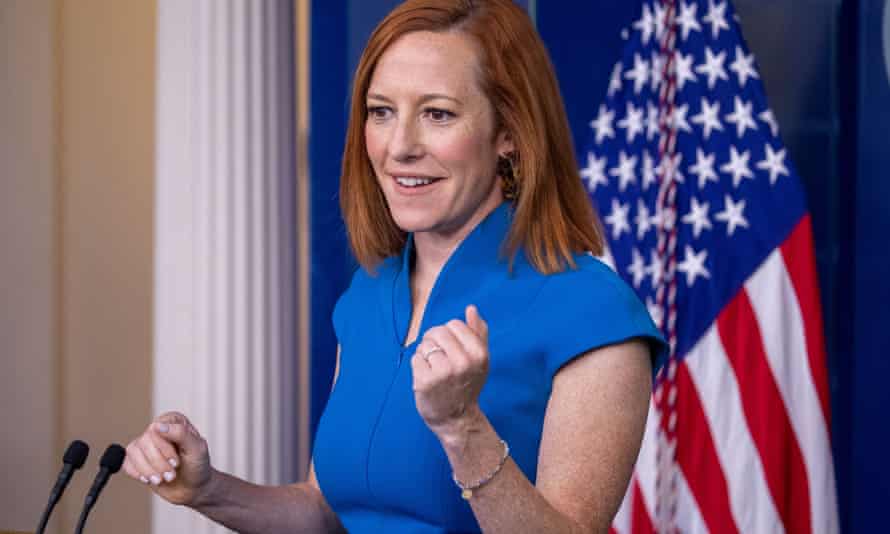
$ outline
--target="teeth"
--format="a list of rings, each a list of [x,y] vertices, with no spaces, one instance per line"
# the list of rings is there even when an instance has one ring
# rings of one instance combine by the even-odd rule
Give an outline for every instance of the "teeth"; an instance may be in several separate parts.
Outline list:
[[[431,184],[434,180],[427,178],[419,178],[403,177],[399,177],[395,179],[400,185],[408,187],[414,187]]]

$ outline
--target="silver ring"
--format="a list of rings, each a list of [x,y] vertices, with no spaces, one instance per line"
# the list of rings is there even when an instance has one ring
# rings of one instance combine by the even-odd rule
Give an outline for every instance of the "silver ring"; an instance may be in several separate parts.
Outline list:
[[[444,349],[438,346],[435,346],[429,350],[424,352],[421,354],[425,361],[429,362],[429,357],[434,353],[439,352],[443,352],[444,354]]]

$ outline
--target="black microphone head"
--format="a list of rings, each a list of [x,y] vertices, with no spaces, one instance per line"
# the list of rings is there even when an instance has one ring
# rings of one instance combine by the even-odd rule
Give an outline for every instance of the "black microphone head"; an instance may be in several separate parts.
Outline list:
[[[74,440],[69,445],[64,454],[63,459],[63,464],[71,464],[74,469],[78,469],[83,466],[89,453],[89,447],[85,442],[78,440]]]
[[[125,449],[120,444],[110,444],[103,454],[100,460],[100,467],[108,469],[110,473],[115,473],[119,471],[122,465],[126,455]]]

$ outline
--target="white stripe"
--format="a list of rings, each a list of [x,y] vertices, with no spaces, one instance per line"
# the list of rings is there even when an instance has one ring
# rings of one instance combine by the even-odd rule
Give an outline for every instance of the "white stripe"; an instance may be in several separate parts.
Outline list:
[[[769,488],[759,453],[748,426],[737,380],[719,336],[716,323],[707,330],[685,360],[693,383],[698,392],[703,411],[711,433],[718,459],[727,482],[731,510],[739,532],[782,533],[784,529]]]
[[[775,250],[745,284],[761,333],[768,361],[777,383],[803,456],[809,483],[810,501],[813,532],[834,534],[839,531],[834,476],[828,431],[810,369],[801,310],[794,288],[779,251]]]
[[[659,421],[658,414],[653,399],[650,403],[644,438],[635,471],[635,476],[638,480],[646,513],[652,521],[657,531],[659,526],[655,520],[655,502],[656,490],[655,485],[657,468],[656,463],[656,440],[658,435]],[[684,533],[707,533],[708,531],[697,503],[681,471],[677,478],[677,512],[676,521],[679,531]]]
[[[681,471],[677,479],[677,509],[676,524],[678,532],[686,534],[708,534],[708,530],[696,502],[684,476]]]
[[[617,534],[629,534],[631,531],[632,505],[633,507],[632,498],[635,481],[635,477],[631,477],[629,485],[618,511],[612,521],[612,527]]]

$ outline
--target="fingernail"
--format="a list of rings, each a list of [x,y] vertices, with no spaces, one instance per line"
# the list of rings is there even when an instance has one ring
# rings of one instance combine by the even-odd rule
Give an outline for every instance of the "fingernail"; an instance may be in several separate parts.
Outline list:
[[[161,482],[161,478],[157,475],[151,475],[150,480],[153,485],[158,486]]]
[[[149,479],[144,476],[140,476],[139,479],[139,480],[145,484],[149,484]]]
[[[162,433],[167,433],[169,430],[169,425],[165,423],[159,423],[158,426],[158,431]]]
[[[168,472],[163,473],[163,477],[166,482],[171,482],[175,478],[175,474],[171,471],[166,471]]]
[[[175,458],[172,458],[168,459],[168,462],[174,469],[178,467],[178,463],[176,459]]]

